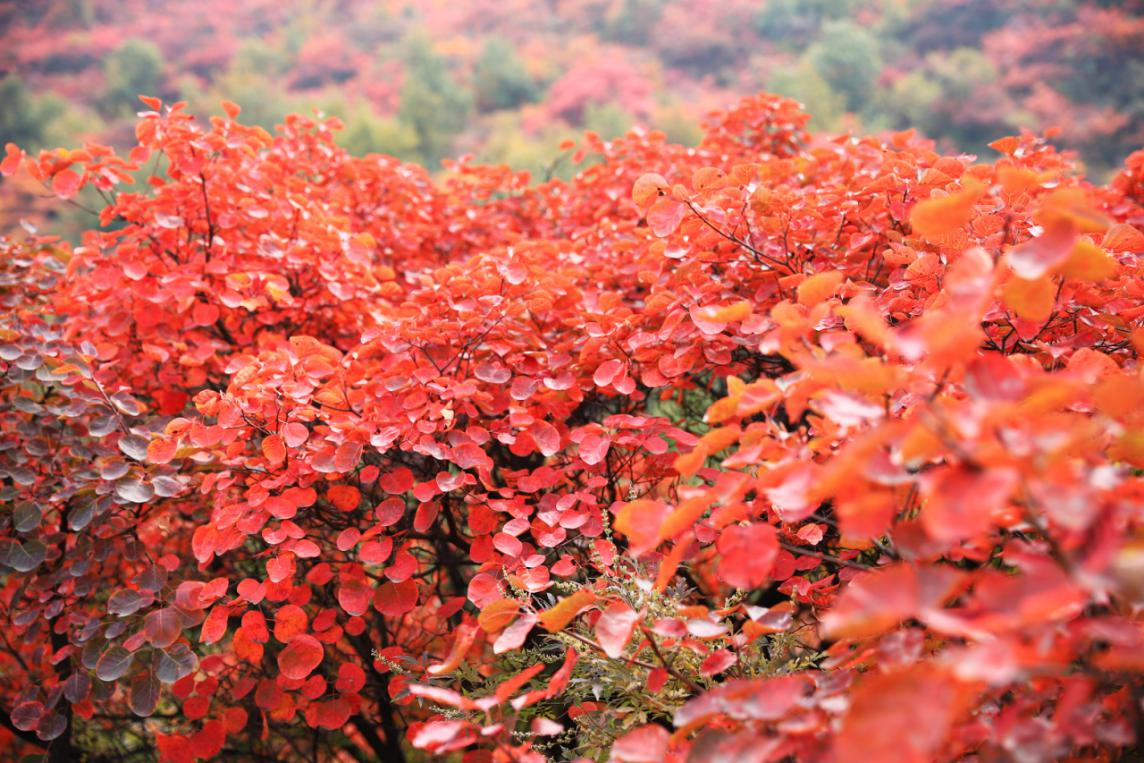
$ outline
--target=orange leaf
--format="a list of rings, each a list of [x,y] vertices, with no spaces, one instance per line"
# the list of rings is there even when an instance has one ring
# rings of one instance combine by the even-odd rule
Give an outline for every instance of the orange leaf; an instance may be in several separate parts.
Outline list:
[[[1093,201],[1082,188],[1058,188],[1044,198],[1034,216],[1035,220],[1046,228],[1056,225],[1068,225],[1081,233],[1091,233],[1103,231],[1108,227],[1108,220],[1094,205]]]
[[[714,167],[701,167],[693,172],[692,177],[692,185],[696,191],[702,190],[720,182],[726,177],[726,173],[722,170]]]
[[[669,552],[663,557],[657,572],[654,590],[661,593],[666,590],[688,549],[689,544],[685,539],[672,546]]]
[[[928,239],[941,236],[960,229],[967,225],[971,220],[975,204],[982,193],[982,188],[975,182],[970,182],[961,190],[946,196],[933,196],[915,205],[910,213],[910,224],[915,233]]]
[[[272,434],[263,438],[261,445],[262,452],[267,461],[273,464],[280,464],[285,460],[287,455],[285,447],[280,436],[276,434]]]
[[[1008,136],[994,141],[988,144],[989,147],[1001,153],[1012,155],[1019,146],[1020,142],[1018,138],[1014,136]]]
[[[736,425],[721,427],[710,430],[700,438],[699,445],[704,448],[710,453],[718,453],[738,441],[741,434],[740,428]]]
[[[477,628],[474,624],[460,626],[457,630],[453,645],[449,654],[443,662],[429,666],[427,670],[428,674],[434,676],[445,675],[457,669],[463,661],[477,634]]]
[[[495,697],[500,702],[504,702],[514,695],[518,690],[524,686],[534,677],[544,669],[545,663],[541,662],[535,664],[513,677],[498,685],[495,691]]]
[[[575,617],[586,608],[596,601],[596,595],[586,590],[579,590],[569,596],[564,598],[555,605],[539,614],[539,621],[546,630],[553,633],[560,631]]]
[[[177,451],[177,440],[172,438],[163,438],[153,440],[148,444],[147,451],[147,461],[154,464],[165,464],[169,462],[174,458]]]
[[[648,209],[661,194],[661,190],[668,186],[666,179],[661,175],[654,173],[648,173],[637,179],[633,186],[632,193],[632,200],[642,209]]]
[[[1019,317],[1039,323],[1043,322],[1049,318],[1055,305],[1056,287],[1051,278],[1045,277],[1034,280],[1028,280],[1012,277],[1002,286],[1002,298],[1005,304],[1015,312]]]
[[[355,487],[347,485],[340,484],[330,486],[327,492],[327,496],[331,504],[340,510],[346,512],[352,511],[357,508],[360,500],[360,491]]]
[[[516,600],[503,598],[492,601],[483,607],[478,617],[478,623],[482,629],[491,634],[496,633],[502,630],[514,621],[520,611],[520,605]]]
[[[813,306],[834,295],[846,276],[840,271],[827,271],[812,275],[797,286],[797,299],[799,303],[808,306]]]
[[[1063,277],[1085,281],[1094,282],[1104,280],[1115,276],[1119,269],[1119,264],[1104,249],[1085,238],[1077,241],[1063,264],[1059,266],[1058,271]]]
[[[699,495],[681,502],[676,509],[669,514],[659,527],[659,538],[664,540],[673,539],[691,527],[700,519],[710,506],[712,499],[705,495]]]
[[[700,308],[697,312],[698,317],[705,322],[723,324],[746,320],[751,314],[751,303],[747,301],[740,301],[724,306],[711,306]]]
[[[1102,247],[1116,251],[1132,251],[1136,252],[1144,250],[1144,234],[1131,225],[1122,223],[1111,226],[1105,234],[1102,241]]]
[[[1041,235],[1012,248],[1007,254],[1007,261],[1010,267],[1018,277],[1029,280],[1037,279],[1065,261],[1069,256],[1077,239],[1077,230],[1069,221],[1055,221],[1046,227]]]
[[[859,295],[850,300],[846,305],[837,309],[844,321],[847,329],[868,341],[877,345],[884,345],[888,335],[888,328],[878,308],[870,298],[864,295]]]
[[[691,452],[681,455],[675,459],[673,466],[680,475],[686,478],[694,475],[703,465],[708,455],[707,448],[702,445],[697,445]]]

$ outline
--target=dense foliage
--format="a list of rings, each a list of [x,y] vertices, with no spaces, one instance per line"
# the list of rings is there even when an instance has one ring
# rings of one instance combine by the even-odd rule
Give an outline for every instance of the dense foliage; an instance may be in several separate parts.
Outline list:
[[[711,119],[696,149],[642,131],[578,147],[602,158],[573,178],[536,185],[502,167],[452,164],[440,179],[389,157],[354,158],[335,144],[336,123],[290,117],[276,136],[241,123],[236,105],[206,126],[150,98],[125,156],[98,145],[31,155],[10,144],[0,168],[68,201],[89,186],[105,203],[79,246],[36,234],[2,240],[0,339],[0,747],[59,761],[398,760],[463,752],[465,760],[765,761],[1110,760],[1141,741],[1144,656],[1144,387],[1138,355],[1144,347],[1144,152],[1134,153],[1107,186],[1090,184],[1047,142],[1030,134],[995,141],[995,162],[943,155],[908,131],[884,139],[812,136],[796,103],[760,94]]]

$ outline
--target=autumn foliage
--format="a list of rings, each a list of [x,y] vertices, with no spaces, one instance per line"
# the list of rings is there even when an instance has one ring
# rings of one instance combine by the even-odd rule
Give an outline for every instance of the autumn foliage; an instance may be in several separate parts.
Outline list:
[[[880,138],[811,136],[794,102],[760,94],[711,119],[694,150],[639,131],[608,143],[588,134],[580,151],[597,158],[571,180],[536,185],[504,168],[451,164],[441,179],[382,155],[355,159],[334,145],[335,123],[291,117],[275,136],[241,123],[237,106],[205,126],[151,98],[126,157],[96,145],[29,156],[10,145],[0,171],[30,177],[63,201],[93,185],[107,201],[79,247],[42,235],[3,239],[0,263],[0,495],[0,747],[65,760],[399,760],[459,752],[465,761],[1001,761],[1112,760],[1144,741],[1144,480],[1144,279],[1144,152],[1136,153],[1106,187],[1090,185],[1046,141],[1029,134],[995,141],[996,160],[940,155],[911,132]]]

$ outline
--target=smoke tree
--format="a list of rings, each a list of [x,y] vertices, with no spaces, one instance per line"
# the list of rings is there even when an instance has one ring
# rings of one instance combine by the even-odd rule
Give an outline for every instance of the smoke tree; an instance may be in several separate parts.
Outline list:
[[[995,141],[995,159],[940,155],[912,132],[864,138],[812,135],[794,102],[761,94],[711,118],[696,149],[639,130],[607,143],[589,133],[575,158],[594,157],[572,180],[537,184],[504,168],[452,163],[440,179],[386,156],[350,157],[333,142],[338,122],[290,117],[275,135],[241,123],[236,105],[206,124],[148,97],[128,156],[97,145],[30,156],[10,144],[0,171],[32,177],[64,204],[89,185],[107,202],[79,246],[34,233],[1,241],[0,404],[0,745],[49,760],[400,760],[452,754],[468,761],[769,761],[1108,760],[1140,743],[1144,634],[1138,610],[1144,591],[1144,386],[1141,382],[1144,152],[1136,153],[1106,187],[1090,184],[1044,140],[1028,133]]]

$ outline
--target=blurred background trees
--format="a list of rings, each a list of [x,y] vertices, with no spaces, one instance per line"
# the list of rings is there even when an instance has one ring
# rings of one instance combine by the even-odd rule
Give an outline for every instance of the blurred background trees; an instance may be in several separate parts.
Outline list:
[[[0,52],[0,140],[30,147],[92,139],[124,146],[132,140],[129,124],[140,92],[187,100],[194,114],[216,114],[223,98],[241,104],[245,118],[271,130],[287,113],[319,111],[338,116],[347,124],[340,140],[355,153],[388,153],[438,169],[440,159],[466,152],[529,169],[546,168],[561,156],[560,142],[587,129],[612,137],[637,124],[692,141],[705,114],[745,93],[767,89],[801,100],[814,116],[816,128],[873,131],[918,127],[942,148],[988,155],[988,141],[1027,128],[1061,127],[1056,143],[1079,152],[1091,174],[1103,177],[1144,141],[1144,4],[1137,0],[911,0],[579,0],[547,4],[516,0],[339,0],[211,0],[208,12],[191,0],[45,0],[35,4],[1,4],[0,21],[6,44]]]

